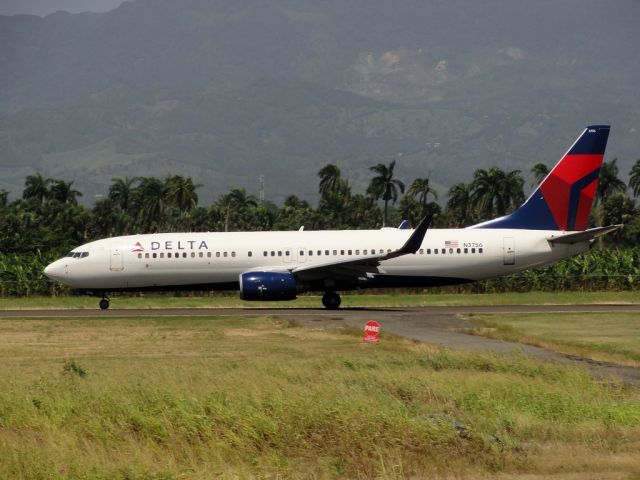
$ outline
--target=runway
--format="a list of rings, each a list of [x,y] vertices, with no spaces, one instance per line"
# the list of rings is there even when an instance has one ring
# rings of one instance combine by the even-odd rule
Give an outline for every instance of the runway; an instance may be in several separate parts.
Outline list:
[[[363,315],[376,317],[400,314],[409,314],[427,316],[481,314],[536,313],[606,313],[640,312],[640,303],[636,304],[533,305],[464,306],[404,307],[355,307],[330,310],[319,308],[163,308],[127,309],[111,308],[107,310],[93,309],[30,309],[0,310],[0,318],[95,317],[133,317],[200,316],[243,316],[248,315],[289,316],[312,315],[324,317],[343,316],[347,318],[359,317]]]
[[[603,379],[619,378],[629,384],[640,385],[640,369],[578,357],[534,346],[492,339],[464,333],[464,330],[476,327],[467,317],[474,314],[504,314],[600,313],[604,315],[612,313],[640,313],[640,304],[593,304],[589,305],[535,305],[467,306],[375,308],[344,308],[337,310],[328,310],[321,308],[156,308],[142,309],[56,309],[0,310],[0,319],[87,318],[101,318],[144,317],[149,318],[172,317],[208,317],[213,318],[227,316],[263,316],[281,319],[294,320],[300,325],[308,328],[328,330],[350,327],[360,328],[369,320],[377,320],[384,331],[419,341],[438,345],[455,350],[465,350],[491,352],[501,354],[516,352],[541,360],[586,365],[596,377]]]

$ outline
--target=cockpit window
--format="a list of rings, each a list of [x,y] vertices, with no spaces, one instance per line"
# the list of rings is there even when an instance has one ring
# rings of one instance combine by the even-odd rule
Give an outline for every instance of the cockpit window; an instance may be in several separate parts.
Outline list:
[[[76,252],[71,251],[73,252],[69,252],[66,256],[65,254],[65,257],[73,257],[75,253]]]
[[[89,252],[82,252],[81,254],[81,258],[85,258],[89,256]]]
[[[73,256],[73,258],[80,258],[81,254],[80,252],[75,252]]]

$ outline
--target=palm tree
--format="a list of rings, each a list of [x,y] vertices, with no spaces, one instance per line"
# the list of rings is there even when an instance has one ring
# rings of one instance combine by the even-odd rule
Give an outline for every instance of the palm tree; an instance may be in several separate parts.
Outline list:
[[[166,201],[168,205],[177,208],[181,215],[182,215],[196,206],[197,206],[198,200],[196,189],[202,186],[201,184],[193,184],[191,177],[184,177],[180,175],[174,175],[168,177],[165,182]]]
[[[132,205],[136,211],[139,223],[145,230],[156,229],[164,214],[166,205],[164,186],[163,182],[153,177],[143,177],[139,185],[133,190],[132,197]]]
[[[596,191],[596,201],[599,203],[604,203],[612,195],[617,192],[625,193],[627,189],[626,184],[618,178],[618,168],[616,164],[618,158],[615,158],[607,163],[607,161],[603,162],[600,172],[599,182]]]
[[[390,199],[394,204],[398,197],[398,190],[403,194],[405,188],[404,183],[397,179],[393,178],[395,165],[395,159],[387,166],[383,164],[377,164],[369,169],[379,175],[372,179],[367,189],[367,193],[377,200],[382,198],[384,202],[383,219],[383,226],[386,225],[388,210],[388,203]]]
[[[471,193],[469,184],[462,182],[452,186],[448,192],[448,200],[446,206],[446,212],[451,227],[457,228],[469,225],[473,222],[472,214],[472,210],[470,198]]]
[[[470,186],[471,192],[470,199],[473,204],[477,206],[478,212],[483,220],[498,216],[503,216],[510,210],[520,205],[524,200],[523,186],[524,182],[519,170],[506,172],[497,167],[491,167],[488,171],[483,169],[476,170],[474,174],[474,179]]]
[[[230,218],[232,210],[239,213],[246,211],[249,207],[256,207],[258,203],[256,199],[253,195],[248,195],[244,189],[234,188],[227,194],[222,196],[217,202],[224,212],[224,230],[225,232],[229,231]]]
[[[636,197],[640,196],[640,158],[635,163],[630,172],[629,187],[633,189],[633,195]]]
[[[412,183],[407,191],[407,195],[415,198],[417,197],[421,206],[421,217],[425,216],[427,212],[428,196],[432,195],[436,201],[438,197],[437,193],[429,184],[429,178],[418,178]]]
[[[122,212],[127,213],[129,212],[130,206],[132,199],[134,186],[133,186],[134,182],[138,181],[138,178],[130,178],[126,177],[124,178],[112,178],[112,183],[109,189],[108,198],[112,200],[114,204],[118,206]]]
[[[38,203],[42,204],[49,194],[49,186],[52,181],[50,178],[44,178],[39,172],[35,175],[26,176],[25,187],[23,194],[23,199],[36,199]]]
[[[541,163],[537,163],[532,167],[530,171],[533,175],[534,181],[531,186],[534,188],[538,186],[544,179],[549,173],[549,170],[546,164]]]
[[[5,190],[6,189],[1,189],[0,192],[0,207],[3,207],[1,208],[7,207],[8,203],[8,199],[9,191]]]
[[[320,176],[319,192],[322,197],[339,192],[343,190],[343,181],[339,167],[334,164],[326,164],[318,173],[319,178]]]
[[[49,198],[57,201],[63,204],[77,205],[77,197],[82,196],[81,192],[72,188],[74,181],[67,182],[63,180],[54,180],[52,185],[49,191]]]

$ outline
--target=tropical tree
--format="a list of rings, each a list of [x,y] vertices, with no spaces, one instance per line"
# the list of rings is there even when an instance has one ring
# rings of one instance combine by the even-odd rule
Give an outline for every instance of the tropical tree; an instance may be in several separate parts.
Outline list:
[[[428,196],[431,195],[437,202],[437,192],[430,186],[428,178],[419,178],[414,180],[407,191],[407,196],[417,198],[421,207],[421,217],[424,217],[427,213],[428,203]]]
[[[640,196],[640,158],[635,163],[630,172],[629,186],[633,191],[633,195],[636,197]]]
[[[470,199],[471,193],[469,184],[461,182],[452,186],[447,193],[448,199],[445,208],[445,214],[451,227],[457,228],[467,226],[473,223],[473,210]]]
[[[177,208],[181,216],[197,206],[198,200],[196,189],[201,187],[201,184],[194,184],[191,178],[178,175],[172,175],[167,178],[165,182],[165,196],[168,206]]]
[[[530,171],[533,175],[533,179],[532,188],[536,188],[549,173],[549,169],[546,164],[540,163],[536,163],[531,169]]]
[[[397,200],[399,193],[404,193],[405,187],[403,182],[394,178],[395,159],[388,166],[381,163],[371,167],[370,170],[377,174],[371,181],[367,189],[367,193],[377,200],[381,198],[384,202],[383,219],[383,226],[386,225],[388,210],[388,203],[391,199],[393,205]]]
[[[109,188],[108,198],[112,200],[114,204],[118,206],[122,212],[129,213],[132,200],[134,187],[133,184],[140,179],[136,178],[130,178],[127,177],[123,178],[112,178],[112,183]]]
[[[322,197],[330,195],[344,192],[344,188],[345,180],[342,179],[340,170],[338,166],[334,164],[326,164],[318,173],[319,178],[320,176],[319,192]]]
[[[163,182],[156,178],[152,177],[145,177],[140,179],[140,184],[133,190],[132,201],[132,206],[136,213],[138,224],[144,231],[157,230],[160,226],[166,209],[165,191]]]
[[[237,219],[244,215],[248,209],[257,207],[258,203],[255,197],[246,193],[245,189],[234,188],[227,194],[222,196],[216,203],[220,209],[224,217],[224,230],[225,232],[229,231],[230,221],[232,218],[232,213]]]
[[[67,182],[63,180],[53,180],[48,195],[49,199],[57,201],[62,204],[77,205],[77,197],[82,196],[81,192],[72,188],[74,181]]]
[[[607,163],[607,161],[603,162],[600,172],[599,182],[596,191],[596,202],[601,203],[605,203],[610,196],[617,192],[625,193],[627,189],[626,184],[621,180],[618,177],[619,170],[616,164],[618,158],[615,158]]]
[[[524,182],[519,170],[514,170],[507,173],[498,167],[492,167],[488,170],[480,169],[474,173],[474,178],[470,186],[471,191],[470,200],[476,207],[481,219],[485,220],[491,218],[504,215],[509,211],[520,205],[524,200],[523,186]]]
[[[48,198],[49,192],[49,186],[52,181],[50,178],[44,178],[39,172],[35,175],[26,176],[25,187],[23,191],[23,199],[34,199],[41,204]]]

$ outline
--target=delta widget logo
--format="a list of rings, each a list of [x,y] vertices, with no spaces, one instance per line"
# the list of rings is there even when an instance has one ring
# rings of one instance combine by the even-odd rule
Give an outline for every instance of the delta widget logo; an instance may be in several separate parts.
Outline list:
[[[130,250],[134,253],[140,253],[145,251],[144,247],[139,243],[141,242],[136,242],[132,250]]]

